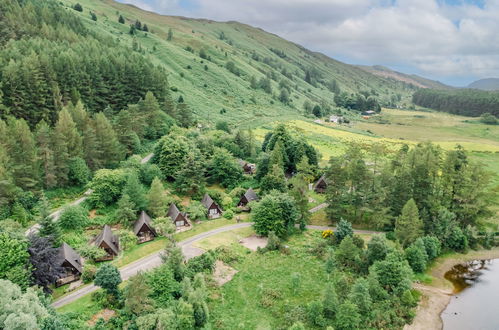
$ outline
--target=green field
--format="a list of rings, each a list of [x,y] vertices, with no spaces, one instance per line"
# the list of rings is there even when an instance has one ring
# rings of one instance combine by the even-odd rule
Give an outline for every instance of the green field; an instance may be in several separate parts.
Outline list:
[[[286,244],[289,248],[289,255],[278,252],[269,252],[262,254],[255,252],[245,255],[241,261],[237,262],[232,266],[239,271],[231,281],[212,291],[210,307],[214,327],[218,329],[283,329],[290,326],[301,317],[300,311],[310,302],[320,298],[328,280],[324,268],[324,261],[310,254],[310,248],[315,240],[320,238],[321,232],[311,230],[299,235],[292,236]],[[298,286],[293,286],[292,276],[299,276]],[[362,235],[365,241],[369,240],[369,235]]]

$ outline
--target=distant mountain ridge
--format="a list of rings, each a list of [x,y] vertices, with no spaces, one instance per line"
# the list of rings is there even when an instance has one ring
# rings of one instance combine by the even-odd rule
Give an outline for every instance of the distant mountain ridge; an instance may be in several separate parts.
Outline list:
[[[368,72],[378,76],[390,79],[394,79],[405,83],[410,84],[420,88],[449,89],[453,89],[453,87],[434,80],[429,79],[413,74],[407,74],[396,71],[384,66],[379,65],[369,66],[362,65],[356,66]]]
[[[499,78],[484,78],[486,79],[481,79],[471,83],[467,86],[468,88],[484,90],[488,91],[499,90]]]

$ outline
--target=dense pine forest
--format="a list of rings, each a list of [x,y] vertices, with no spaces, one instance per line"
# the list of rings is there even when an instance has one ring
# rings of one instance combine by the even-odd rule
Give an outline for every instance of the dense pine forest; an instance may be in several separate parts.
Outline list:
[[[474,89],[437,90],[435,89],[419,89],[414,94],[412,99],[415,104],[424,107],[459,115],[477,117],[485,113],[489,113],[499,118],[499,92],[491,91],[482,91]]]

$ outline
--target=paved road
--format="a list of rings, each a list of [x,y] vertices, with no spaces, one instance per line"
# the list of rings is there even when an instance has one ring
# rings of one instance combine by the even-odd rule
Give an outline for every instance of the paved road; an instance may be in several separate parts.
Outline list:
[[[65,205],[49,215],[53,220],[53,221],[57,221],[62,213],[64,207],[69,206],[73,206],[78,205],[85,201],[92,193],[93,191],[92,189],[88,189],[84,194],[84,196],[80,197],[80,198]],[[39,230],[41,226],[37,223],[32,226],[25,232],[25,236],[28,236],[32,234],[36,234]]]
[[[149,160],[155,155],[152,153],[150,153],[141,160],[141,164],[145,164],[145,163],[149,162]]]
[[[321,203],[323,204],[320,204],[313,208],[309,210],[310,213],[314,213],[328,206],[330,204],[325,203]]]
[[[182,249],[184,256],[187,260],[202,253],[204,251],[192,245],[194,243],[217,234],[236,229],[248,227],[252,226],[253,223],[249,222],[245,222],[218,228],[196,235],[180,242],[178,244]],[[159,266],[162,262],[160,255],[161,251],[147,256],[121,268],[120,273],[123,280],[126,280],[141,271],[146,271]],[[91,284],[75,291],[52,303],[53,308],[59,308],[97,290],[97,286]],[[337,229],[335,227],[308,225],[308,229],[316,230]],[[362,234],[374,234],[379,232],[363,230],[354,230],[355,233]]]
[[[195,252],[192,253],[196,248],[192,246],[193,243],[217,234],[228,231],[241,228],[250,227],[253,223],[240,223],[236,224],[214,229],[194,236],[178,243],[187,259],[191,258],[199,254]],[[140,271],[145,271],[157,267],[162,263],[160,255],[161,251],[147,256],[121,268],[120,273],[123,280],[126,280]],[[96,285],[91,284],[75,291],[63,297],[52,304],[53,307],[57,308],[61,307],[98,289]]]

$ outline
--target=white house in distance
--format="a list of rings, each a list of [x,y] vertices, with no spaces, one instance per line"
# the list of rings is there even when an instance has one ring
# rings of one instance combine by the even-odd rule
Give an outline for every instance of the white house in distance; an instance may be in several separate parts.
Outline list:
[[[331,115],[329,119],[329,121],[333,123],[340,124],[343,122],[343,118],[342,116],[332,115]]]

